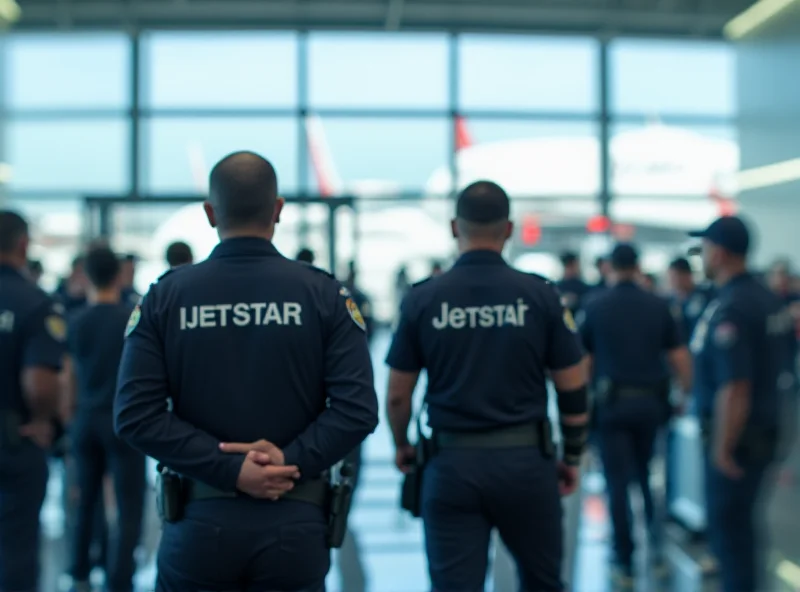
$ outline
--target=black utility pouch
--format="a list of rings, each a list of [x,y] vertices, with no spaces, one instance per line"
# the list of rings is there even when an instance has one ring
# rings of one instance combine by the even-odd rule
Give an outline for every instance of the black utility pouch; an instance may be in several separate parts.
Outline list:
[[[183,516],[183,490],[181,477],[177,474],[166,469],[162,469],[159,473],[156,494],[157,507],[159,515],[164,521],[172,523],[179,521]]]

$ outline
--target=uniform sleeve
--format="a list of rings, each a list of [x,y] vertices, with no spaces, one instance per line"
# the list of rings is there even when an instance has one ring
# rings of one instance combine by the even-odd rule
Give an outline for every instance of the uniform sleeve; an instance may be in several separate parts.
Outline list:
[[[23,367],[43,367],[55,370],[60,370],[63,362],[63,358],[67,350],[67,328],[65,319],[53,302],[49,300],[37,309],[32,316],[27,319],[23,329]]]
[[[665,303],[663,311],[664,325],[664,331],[662,339],[662,346],[665,350],[670,351],[686,344],[686,340],[684,336],[685,331],[682,330],[681,325],[674,315],[668,303]]]
[[[158,318],[155,312],[158,286],[154,286],[139,306],[133,309],[126,331],[126,338],[119,370],[114,408],[115,430],[118,436],[140,452],[155,459],[175,471],[224,491],[235,491],[244,456],[227,454],[219,450],[219,441],[205,432],[182,420],[168,409],[169,388],[164,348],[160,335]]]
[[[418,372],[423,368],[424,364],[418,336],[418,331],[413,312],[413,292],[410,292],[404,299],[401,306],[399,322],[395,331],[391,345],[385,361],[388,366],[393,369],[406,372]]]
[[[574,365],[580,362],[583,356],[577,326],[570,310],[562,306],[558,293],[555,289],[549,289],[545,299],[548,310],[549,324],[549,332],[546,357],[546,366],[552,370],[560,370]]]
[[[331,298],[334,308],[324,346],[324,383],[328,404],[325,410],[294,440],[283,449],[286,465],[297,465],[303,478],[314,478],[341,460],[373,432],[378,423],[378,406],[370,354],[365,332],[365,323],[357,306],[346,291],[338,292],[337,286],[337,293]]]
[[[720,384],[725,385],[731,382],[743,380],[752,381],[754,377],[751,346],[751,336],[742,314],[731,308],[721,308],[718,312],[715,320],[711,337],[713,345],[713,358]]]

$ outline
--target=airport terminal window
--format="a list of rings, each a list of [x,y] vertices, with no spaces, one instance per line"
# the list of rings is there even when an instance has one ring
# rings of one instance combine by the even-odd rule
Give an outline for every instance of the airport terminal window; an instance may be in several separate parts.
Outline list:
[[[481,178],[490,178],[500,183],[512,194],[519,197],[576,196],[594,197],[600,192],[599,163],[599,143],[597,126],[593,121],[581,122],[545,122],[515,119],[511,120],[486,119],[465,117],[457,125],[462,126],[458,134],[460,145],[457,160],[459,171],[459,188]]]
[[[309,70],[309,104],[315,108],[343,108],[448,109],[448,39],[445,35],[404,34],[314,33],[309,36],[308,58]]]
[[[128,193],[130,185],[129,173],[130,125],[127,119],[121,117],[113,118],[76,118],[49,120],[8,119],[5,124],[5,157],[11,168],[10,190],[35,191],[103,193]]]
[[[270,159],[277,169],[280,190],[285,193],[294,193],[298,191],[298,126],[296,118],[258,118],[236,117],[201,118],[183,117],[153,117],[141,121],[142,191],[147,194],[196,194],[206,191],[209,170],[219,159],[231,152],[241,150],[252,150]]]
[[[459,38],[459,110],[491,110],[542,111],[576,113],[589,113],[598,109],[598,44],[591,38],[547,37],[465,35]]]
[[[617,114],[627,114],[652,116],[677,115],[720,117],[732,117],[736,115],[735,89],[735,53],[732,46],[720,42],[702,41],[660,41],[627,39],[615,41],[609,46],[611,111]]]
[[[391,194],[400,191],[422,191],[437,169],[448,166],[451,137],[450,119],[444,118],[349,118],[327,117],[319,119],[318,141],[311,144],[320,152],[311,155],[309,168],[310,188],[322,192],[327,186],[336,194],[352,194],[366,196]],[[324,162],[329,157],[332,162]]]
[[[17,34],[9,36],[5,43],[5,80],[1,81],[0,88],[4,89],[6,107],[12,110],[18,109],[33,110],[109,109],[126,109],[130,102],[130,37],[120,34]]]
[[[213,109],[236,108],[293,108],[297,100],[297,39],[295,34],[264,32],[256,33],[239,31],[228,33],[148,33],[141,38],[142,73],[142,107],[155,109],[164,108],[209,108]]]

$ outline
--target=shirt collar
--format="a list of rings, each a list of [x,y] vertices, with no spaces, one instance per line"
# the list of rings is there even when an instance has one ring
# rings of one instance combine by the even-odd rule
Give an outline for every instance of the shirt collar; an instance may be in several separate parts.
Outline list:
[[[238,237],[224,240],[217,245],[212,252],[209,258],[214,259],[224,257],[249,256],[280,256],[280,254],[271,241],[262,238],[254,237]]]
[[[507,265],[501,254],[495,251],[487,250],[476,250],[463,253],[455,262],[455,266],[470,265]]]

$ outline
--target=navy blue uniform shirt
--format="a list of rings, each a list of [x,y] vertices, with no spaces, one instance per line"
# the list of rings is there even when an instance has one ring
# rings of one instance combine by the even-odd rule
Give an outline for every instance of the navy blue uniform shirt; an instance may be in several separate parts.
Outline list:
[[[20,380],[22,369],[30,367],[42,367],[60,370],[66,349],[66,326],[63,316],[63,306],[57,303],[21,273],[12,267],[0,265],[0,410],[18,412],[24,422],[30,419]]]
[[[668,377],[664,353],[681,346],[680,331],[667,303],[663,298],[645,291],[632,281],[625,281],[613,286],[587,304],[580,330],[584,346],[593,357],[593,372],[595,380],[606,379],[625,386],[649,386]]]
[[[557,285],[558,289],[561,294],[563,304],[574,314],[580,309],[586,296],[591,289],[590,286],[578,278],[562,279]]]
[[[483,430],[540,420],[547,417],[546,369],[558,370],[577,364],[583,357],[569,312],[562,308],[556,288],[541,277],[521,272],[508,266],[499,253],[488,251],[472,251],[462,255],[451,269],[439,276],[416,285],[404,299],[399,322],[386,362],[393,369],[410,372],[427,369],[427,387],[426,400],[429,426],[434,429],[458,431]]]
[[[352,451],[378,425],[377,406],[370,356],[360,313],[339,283],[323,271],[283,257],[270,242],[257,238],[233,238],[219,243],[207,261],[171,270],[152,286],[130,318],[121,364],[115,406],[116,432],[133,446],[173,470],[223,490],[234,490],[244,457],[220,452],[219,442],[251,442],[264,438],[283,449],[286,465],[297,465],[304,478],[314,478]],[[167,398],[173,401],[173,413],[167,412]]]
[[[694,391],[698,413],[701,418],[713,417],[716,396],[720,389],[731,382],[743,380],[750,382],[752,402],[748,424],[769,428],[777,424],[779,415],[781,380],[787,372],[793,372],[792,352],[793,328],[791,317],[781,300],[748,273],[733,279],[718,291],[717,299],[709,304],[697,325],[690,345],[695,358]]]
[[[115,304],[101,304],[91,305],[75,313],[69,322],[68,339],[68,347],[72,362],[77,384],[77,408],[78,412],[91,410],[112,411],[117,382],[117,374],[123,349],[125,328],[134,307],[126,302]]]
[[[684,299],[680,300],[676,298],[672,300],[672,307],[673,315],[678,323],[681,330],[682,342],[688,344],[694,331],[695,327],[706,307],[715,298],[715,292],[713,286],[696,286],[694,290]]]

